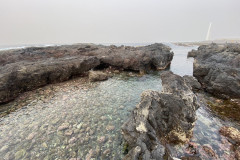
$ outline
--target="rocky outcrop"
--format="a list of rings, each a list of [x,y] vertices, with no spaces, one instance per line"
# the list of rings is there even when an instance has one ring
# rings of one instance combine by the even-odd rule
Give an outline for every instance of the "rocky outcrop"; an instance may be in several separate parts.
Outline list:
[[[123,46],[119,47],[88,44],[78,44],[76,45],[71,45],[48,47],[34,47],[25,49],[1,51],[0,54],[0,103],[7,102],[17,97],[20,93],[37,88],[46,84],[64,81],[69,79],[74,76],[82,75],[83,74],[91,69],[112,66],[115,68],[138,71],[144,72],[150,69],[165,69],[171,62],[173,54],[170,50],[170,48],[162,44],[155,44],[143,47],[129,47]]]
[[[33,62],[19,62],[12,64],[8,64],[2,67],[1,66],[0,83],[0,103],[9,101],[17,97],[20,93],[40,87],[50,83],[54,83],[64,81],[69,79],[73,76],[80,75],[89,70],[99,65],[100,61],[95,57],[72,57],[67,60],[63,59],[59,59],[56,61],[51,61],[49,58],[44,61],[39,61],[35,63]]]
[[[106,80],[108,79],[108,75],[107,74],[100,71],[90,71],[89,74],[89,81],[93,82],[97,81],[101,81]]]
[[[144,91],[141,96],[141,101],[136,107],[133,111],[130,117],[124,124],[122,127],[122,133],[127,143],[131,149],[125,159],[141,159],[145,160],[154,159],[163,159],[163,156],[169,154],[165,146],[164,147],[165,142],[176,143],[184,143],[188,141],[192,134],[192,130],[196,119],[196,115],[195,112],[199,106],[197,99],[195,95],[192,91],[190,85],[181,77],[170,72],[163,72],[161,76],[163,87],[163,92],[151,91]]]
[[[221,98],[240,98],[240,44],[228,44],[222,45],[212,44],[208,45],[200,46],[196,52],[196,56],[195,58],[194,65],[193,74],[202,85],[205,90],[210,93]]]
[[[198,56],[199,55],[203,54],[204,53],[218,53],[224,51],[225,47],[225,45],[217,45],[216,43],[212,43],[208,45],[203,45],[199,46],[197,50],[192,49],[194,50],[191,51],[187,53],[189,54],[186,56],[190,57],[194,57],[194,58]]]

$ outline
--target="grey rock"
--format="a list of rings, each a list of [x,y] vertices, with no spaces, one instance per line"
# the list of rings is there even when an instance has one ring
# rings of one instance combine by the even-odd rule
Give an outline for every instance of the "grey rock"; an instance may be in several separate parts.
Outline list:
[[[99,45],[87,44],[78,44],[76,45],[68,45],[49,47],[36,47],[14,50],[0,51],[0,103],[7,102],[16,98],[21,93],[38,88],[47,84],[65,81],[75,76],[83,75],[88,71],[95,68],[100,68],[111,66],[119,69],[123,69],[139,71],[146,71],[152,69],[163,69],[170,65],[174,53],[170,52],[170,48],[162,44],[157,44],[141,47],[121,47],[111,46],[113,47]]]
[[[200,46],[197,51],[199,55],[195,57],[194,65],[193,74],[202,85],[205,90],[210,93],[218,97],[223,98],[240,98],[240,44],[228,44],[222,45],[213,44],[209,45]]]
[[[106,137],[104,136],[100,136],[102,137],[99,137],[97,141],[99,141],[97,142],[101,144],[105,142],[106,142]]]
[[[76,142],[77,140],[77,138],[73,137],[67,142],[71,144],[72,144]]]
[[[169,142],[178,143],[184,143],[188,141],[192,134],[192,130],[196,119],[196,115],[195,111],[197,110],[199,106],[196,95],[192,91],[190,85],[181,77],[170,72],[163,72],[161,76],[163,87],[163,92],[151,91],[149,90],[142,93],[140,102],[133,111],[129,119],[124,123],[122,127],[122,131],[124,138],[128,144],[131,149],[126,157],[127,158],[129,157],[133,159],[163,159],[166,149],[161,142],[162,138]]]
[[[62,123],[64,124],[60,124],[62,125],[58,127],[58,130],[61,131],[69,128],[69,123]]]
[[[198,91],[202,89],[201,86],[201,85],[197,80],[195,77],[187,75],[185,75],[184,77],[183,75],[184,81],[186,81],[188,85],[192,88],[193,91]]]
[[[70,129],[69,129],[65,131],[65,135],[67,136],[71,136],[73,133],[74,132]]]
[[[216,53],[224,51],[225,46],[223,45],[217,45],[216,43],[212,43],[208,45],[203,45],[199,46],[197,50],[195,50],[193,49],[192,51],[188,52],[188,57],[194,57],[194,58],[204,53]]]

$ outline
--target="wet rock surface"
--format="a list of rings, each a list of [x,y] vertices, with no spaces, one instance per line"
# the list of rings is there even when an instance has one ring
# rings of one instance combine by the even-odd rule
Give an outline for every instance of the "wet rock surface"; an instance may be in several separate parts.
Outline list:
[[[229,139],[229,140],[232,144],[233,147],[231,147],[235,150],[234,157],[236,160],[240,160],[240,131],[237,129],[233,127],[225,126],[224,126],[219,130],[220,134],[221,134]]]
[[[20,93],[34,89],[45,85],[51,83],[59,82],[67,80],[75,76],[83,75],[86,71],[97,67],[102,68],[109,66],[131,70],[144,72],[153,69],[165,69],[171,62],[173,54],[170,50],[170,48],[162,44],[157,44],[141,47],[131,47],[123,46],[119,47],[113,46],[107,46],[88,44],[80,44],[78,45],[59,46],[51,47],[35,47],[16,50],[0,51],[0,103],[7,102],[17,97]]]
[[[236,143],[240,145],[240,131],[238,129],[231,127],[230,127],[225,126],[221,128],[219,132],[226,137],[230,138],[232,140]]]
[[[126,121],[122,127],[122,131],[124,138],[131,149],[128,154],[126,159],[162,159],[166,152],[166,149],[163,142],[178,143],[186,143],[192,135],[192,132],[196,118],[196,110],[198,109],[199,105],[197,101],[197,97],[195,95],[192,91],[190,86],[184,80],[181,76],[176,75],[171,72],[163,72],[161,76],[163,87],[163,91],[162,93],[154,91],[146,91],[142,93],[141,98],[141,102],[137,106],[132,113],[131,117]]]
[[[240,111],[239,113],[240,107],[240,99],[235,99],[225,100],[216,98],[208,99],[207,97],[204,99],[207,99],[207,105],[211,110],[211,111],[217,115],[222,119],[227,121],[229,120],[234,121],[240,123]]]
[[[193,74],[198,80],[206,91],[216,96],[223,98],[240,98],[240,44],[225,44],[223,45],[212,44],[200,46],[196,52],[194,64]]]

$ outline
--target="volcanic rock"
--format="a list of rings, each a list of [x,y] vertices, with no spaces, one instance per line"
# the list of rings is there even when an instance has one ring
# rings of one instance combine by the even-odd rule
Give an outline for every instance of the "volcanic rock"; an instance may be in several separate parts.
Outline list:
[[[163,92],[151,91],[149,90],[142,93],[140,102],[133,111],[129,119],[123,124],[122,129],[122,133],[127,143],[131,149],[126,157],[126,158],[131,159],[163,159],[164,154],[165,156],[166,149],[161,142],[166,141],[173,143],[184,143],[188,141],[192,134],[192,130],[196,119],[196,114],[195,112],[199,106],[196,95],[192,91],[190,85],[180,76],[176,75],[171,72],[163,72],[161,76],[163,87]]]
[[[157,44],[141,47],[129,47],[123,46],[119,47],[115,46],[108,46],[89,44],[77,44],[75,45],[68,45],[48,47],[34,47],[14,50],[0,51],[0,103],[7,102],[16,98],[20,93],[38,88],[47,84],[59,82],[67,80],[75,76],[84,75],[84,73],[92,69],[97,68],[101,69],[106,67],[111,66],[117,69],[122,69],[138,71],[147,71],[151,69],[163,69],[170,65],[174,53],[170,52],[170,48],[162,44]]]
[[[183,75],[184,81],[186,81],[189,86],[190,84],[190,86],[194,92],[201,90],[201,85],[197,80],[195,77],[187,75],[185,75],[184,77]]]
[[[218,97],[223,98],[240,98],[240,44],[227,44],[223,45],[211,44],[209,45],[204,45],[199,47],[197,51],[195,58],[194,65],[193,74],[202,85],[206,91]]]

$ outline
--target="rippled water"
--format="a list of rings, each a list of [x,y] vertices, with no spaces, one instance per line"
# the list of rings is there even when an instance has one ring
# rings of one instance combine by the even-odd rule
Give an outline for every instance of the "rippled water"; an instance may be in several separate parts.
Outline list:
[[[5,107],[20,105],[22,108],[0,119],[0,155],[6,159],[66,159],[76,158],[89,159],[93,158],[98,159],[121,159],[123,156],[123,149],[122,138],[120,130],[121,126],[135,106],[139,103],[142,91],[149,89],[161,91],[161,81],[159,77],[160,72],[155,72],[140,77],[136,74],[123,73],[117,74],[108,80],[103,82],[91,83],[85,82],[85,78],[80,78],[59,84],[51,85],[42,88],[35,91],[24,94],[17,100],[5,105]],[[203,106],[197,112],[197,119],[192,142],[200,146],[206,144],[212,146],[216,151],[221,159],[223,159],[228,156],[229,144],[224,142],[226,140],[218,134],[218,130],[222,123],[219,119],[215,117]],[[192,75],[192,59],[186,59],[188,51],[195,47],[181,47],[170,44],[175,54],[171,66],[172,71],[180,75]],[[175,157],[179,157],[185,154],[187,145],[183,146],[172,146],[172,152]]]

